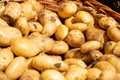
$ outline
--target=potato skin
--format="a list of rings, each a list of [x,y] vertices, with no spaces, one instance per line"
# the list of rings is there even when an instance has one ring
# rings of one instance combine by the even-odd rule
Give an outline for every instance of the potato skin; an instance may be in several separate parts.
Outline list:
[[[14,56],[9,46],[8,48],[6,48],[0,49],[0,71],[5,71],[5,70],[12,61],[14,58]]]
[[[59,71],[51,69],[47,69],[49,70],[46,70],[41,73],[40,80],[67,80],[65,78]],[[54,77],[53,75],[54,73]]]
[[[83,33],[79,30],[71,30],[68,34],[66,38],[66,42],[72,47],[81,47],[79,46],[85,42],[85,38]]]
[[[26,63],[26,59],[23,57],[16,57],[9,65],[5,71],[5,74],[12,80],[14,80],[21,76],[23,74],[27,67]]]
[[[40,80],[40,74],[37,70],[31,69],[30,69],[26,71],[20,76],[19,80]]]
[[[21,32],[17,29],[13,27],[0,27],[0,36],[1,34],[0,39],[0,46],[4,47],[9,46],[10,46],[10,43],[12,39],[18,38],[22,37],[22,36]]]
[[[14,53],[14,54],[18,56],[22,56],[26,58],[29,58],[34,56],[38,54],[40,50],[37,46],[37,45],[27,38],[22,37],[22,38],[13,39],[11,42],[11,46],[10,44],[11,49]]]
[[[0,80],[10,80],[6,74],[4,72],[0,71]]]

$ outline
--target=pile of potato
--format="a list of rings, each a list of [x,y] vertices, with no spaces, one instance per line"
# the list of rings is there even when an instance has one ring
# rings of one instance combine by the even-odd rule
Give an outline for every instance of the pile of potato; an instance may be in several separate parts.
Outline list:
[[[44,5],[35,0],[26,0],[22,2],[13,1],[6,3],[8,4],[2,3],[0,5],[0,80],[120,80],[120,28],[120,24],[112,17],[98,12],[92,8],[84,5],[81,3],[78,4],[77,2],[68,0],[60,4],[57,12],[44,8]]]

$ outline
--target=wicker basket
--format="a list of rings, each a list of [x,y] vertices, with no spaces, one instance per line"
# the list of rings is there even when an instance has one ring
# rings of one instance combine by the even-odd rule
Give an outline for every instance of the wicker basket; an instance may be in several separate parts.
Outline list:
[[[102,13],[106,15],[108,15],[114,17],[119,23],[120,21],[120,13],[119,13],[115,11],[109,7],[103,4],[96,0],[72,0],[76,2],[76,5],[77,3],[79,7],[81,4],[79,3],[81,3],[86,6],[91,7],[97,11],[97,12]],[[65,0],[55,0],[54,2],[43,0],[37,0],[42,4],[43,4],[46,9],[49,9],[54,11],[57,12],[58,8],[62,2],[67,1]]]

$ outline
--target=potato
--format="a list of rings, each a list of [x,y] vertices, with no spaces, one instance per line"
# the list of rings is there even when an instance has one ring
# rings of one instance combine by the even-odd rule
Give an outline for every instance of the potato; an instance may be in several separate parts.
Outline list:
[[[30,32],[41,32],[43,28],[43,26],[38,22],[33,21],[35,22],[30,21],[32,22],[28,22],[28,27],[29,25]]]
[[[116,56],[112,54],[106,54],[102,56],[99,60],[100,61],[107,61],[114,66],[115,70],[116,68],[117,73],[120,73],[120,66],[119,68],[120,64],[119,65],[120,61],[119,57]]]
[[[80,48],[75,48],[71,49],[64,54],[64,58],[67,59],[72,58],[76,58],[80,59],[83,58],[84,54],[81,53]]]
[[[89,12],[80,10],[81,11],[78,11],[75,15],[77,21],[80,22],[86,23],[88,25],[94,25],[94,18]]]
[[[1,18],[0,19],[0,27],[9,27],[9,26],[6,21]]]
[[[32,62],[33,58],[32,56],[31,58],[27,58],[26,61],[28,71],[29,69],[33,69],[31,62]]]
[[[71,30],[68,34],[66,38],[66,42],[72,47],[81,47],[79,46],[85,42],[85,38],[83,33],[81,31],[77,30]]]
[[[40,80],[40,74],[37,70],[31,69],[30,69],[26,71],[20,76],[19,80]]]
[[[75,22],[75,17],[71,16],[70,18],[65,19],[65,24],[68,28],[70,30],[80,30],[82,32],[86,30],[88,26],[87,25],[87,24],[79,22]]]
[[[59,71],[51,69],[47,69],[49,70],[44,70],[46,71],[42,72],[40,78],[41,76],[40,80],[68,80],[66,79],[65,78]],[[54,76],[53,77],[53,75],[54,75]]]
[[[120,41],[118,42],[117,43],[112,50],[112,53],[117,56],[119,57],[120,55],[120,48],[119,50],[120,45]]]
[[[62,3],[58,9],[58,13],[60,17],[65,18],[67,18],[71,16],[75,13],[76,13],[77,9],[77,5],[72,1],[70,1]]]
[[[99,26],[103,29],[108,29],[110,27],[116,27],[117,25],[117,23],[113,17],[103,16],[105,17],[101,17],[98,21]]]
[[[21,32],[17,29],[13,27],[0,27],[0,46],[3,47],[10,46],[10,41],[13,39],[22,37],[22,36]]]
[[[109,71],[116,72],[116,70],[113,65],[106,61],[101,61],[97,62],[94,66],[94,68],[97,68],[103,71]]]
[[[8,2],[6,6],[3,14],[3,18],[6,22],[10,24],[14,22],[20,17],[21,11],[21,7],[19,3],[15,2]]]
[[[64,54],[69,50],[69,47],[67,43],[63,41],[55,41],[55,43],[53,47],[48,53],[49,54],[55,54],[59,55]]]
[[[27,18],[23,17],[19,17],[17,21],[15,22],[14,27],[20,30],[23,36],[28,36],[30,29],[29,31],[28,21],[27,23]]]
[[[63,60],[67,63],[68,63],[69,66],[73,65],[77,65],[81,67],[86,68],[88,66],[84,63],[85,62],[80,59],[70,58],[71,59],[67,59]]]
[[[17,57],[9,64],[10,65],[6,68],[5,73],[9,78],[11,80],[15,80],[23,74],[27,67],[26,63],[26,59],[23,57]]]
[[[107,36],[108,36],[110,40],[117,42],[120,41],[120,32],[119,28],[115,27],[109,27],[107,30]]]
[[[107,70],[109,71],[103,71],[100,76],[97,80],[119,80],[120,78],[118,78],[116,73],[111,71],[112,70]]]
[[[10,48],[4,48],[0,49],[0,71],[4,71],[8,66],[14,58],[14,56]]]
[[[57,14],[57,13],[54,12],[46,9],[43,9],[42,12],[40,12],[38,19],[39,17],[39,21],[43,26],[47,23],[54,23],[56,27],[61,24],[62,24],[62,23],[59,18]]]
[[[96,50],[100,49],[101,45],[101,43],[97,41],[89,41],[87,42],[86,42],[82,44],[81,43],[80,50],[82,53],[87,53],[92,50]]]
[[[32,63],[33,68],[38,69],[36,70],[43,71],[49,69],[56,69],[54,70],[64,71],[68,70],[68,64],[63,61],[56,58],[52,57],[48,55],[43,54],[39,53],[41,54],[33,58]]]
[[[89,26],[86,31],[85,34],[87,42],[88,41],[95,40],[100,42],[101,44],[101,48],[103,48],[105,43],[108,41],[108,36],[106,35],[106,31],[102,30],[103,29],[98,28],[95,26]]]
[[[26,19],[28,20],[35,20],[36,16],[37,18],[37,13],[32,5],[33,4],[31,4],[28,2],[24,2],[20,4],[21,8],[21,12],[20,16],[28,18]]]
[[[53,48],[54,44],[55,44],[53,39],[49,37],[42,35],[38,33],[32,33],[29,37],[29,39],[33,41],[33,43],[35,43],[39,48],[41,53],[41,51],[47,52],[51,50]]]
[[[55,38],[58,40],[64,40],[68,34],[69,30],[68,30],[67,26],[66,26],[62,24],[60,25],[56,28],[55,34]]]
[[[20,56],[22,56],[28,58],[32,57],[38,54],[40,50],[37,46],[37,45],[27,38],[22,37],[22,38],[13,39],[11,42],[11,46],[10,44],[11,49],[15,55]]]
[[[114,48],[116,44],[117,43],[113,41],[110,41],[106,42],[106,43],[104,47],[104,53],[107,54],[113,54],[113,48]]]
[[[0,71],[0,80],[10,80],[6,74],[4,72]]]
[[[97,80],[100,76],[102,72],[100,69],[96,68],[90,68],[89,70],[88,68],[87,80]]]
[[[67,72],[65,76],[66,79],[69,80],[86,80],[87,78],[87,73],[88,73],[87,69],[83,68],[79,66],[80,67],[76,66],[72,66]]]
[[[50,22],[48,23],[47,23],[43,26],[43,30],[42,30],[41,34],[48,36],[52,36],[55,32],[56,31],[56,27],[54,23]]]

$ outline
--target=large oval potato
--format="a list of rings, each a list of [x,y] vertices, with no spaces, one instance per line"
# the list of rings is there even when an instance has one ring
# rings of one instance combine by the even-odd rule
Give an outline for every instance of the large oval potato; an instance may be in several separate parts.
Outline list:
[[[10,46],[10,41],[13,39],[22,37],[22,36],[21,32],[17,29],[13,27],[0,27],[0,46],[4,47],[9,46]]]
[[[22,56],[27,58],[32,57],[38,54],[40,50],[37,46],[37,45],[27,38],[22,37],[22,38],[13,39],[11,42],[11,46],[10,44],[11,49],[14,53],[14,54],[18,56]]]
[[[10,48],[3,48],[1,49],[0,50],[0,71],[5,71],[5,70],[12,61],[14,58],[14,56]]]
[[[5,71],[5,74],[10,78],[8,79],[15,80],[23,74],[27,67],[26,63],[26,59],[23,57],[16,57],[9,65]]]

